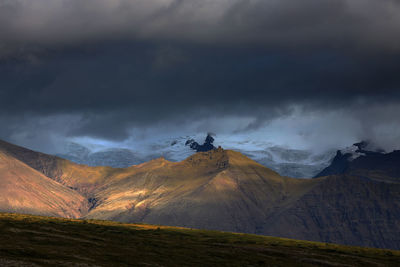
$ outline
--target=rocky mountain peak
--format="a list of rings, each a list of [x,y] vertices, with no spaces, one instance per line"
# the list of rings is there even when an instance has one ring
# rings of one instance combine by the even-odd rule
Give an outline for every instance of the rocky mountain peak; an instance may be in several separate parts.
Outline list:
[[[327,175],[349,174],[369,177],[374,176],[369,171],[373,169],[376,173],[380,172],[380,177],[386,176],[391,177],[399,177],[398,157],[395,151],[387,153],[381,149],[374,147],[374,145],[366,141],[363,141],[356,143],[346,149],[338,150],[336,155],[331,162],[331,164],[314,177],[329,176]]]
[[[223,149],[220,147],[204,152],[199,152],[191,156],[185,160],[187,162],[194,166],[212,167],[213,166],[217,168],[218,169],[222,169],[226,168],[229,164],[229,157],[227,151]]]
[[[215,149],[215,148],[213,144],[214,140],[211,133],[208,133],[203,144],[201,145],[194,140],[195,139],[190,139],[186,141],[185,145],[189,147],[197,152],[206,152]]]

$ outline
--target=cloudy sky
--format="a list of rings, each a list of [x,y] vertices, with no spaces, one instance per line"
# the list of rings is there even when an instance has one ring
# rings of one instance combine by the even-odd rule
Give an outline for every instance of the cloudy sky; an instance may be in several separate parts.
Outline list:
[[[222,136],[228,135],[263,139],[292,147],[316,149],[328,149],[343,146],[362,139],[368,139],[386,150],[400,148],[400,1],[393,0],[202,0],[0,0],[0,138],[46,152],[57,152],[60,140],[91,139],[118,145],[134,139],[138,142],[152,138],[197,134],[210,131]]]

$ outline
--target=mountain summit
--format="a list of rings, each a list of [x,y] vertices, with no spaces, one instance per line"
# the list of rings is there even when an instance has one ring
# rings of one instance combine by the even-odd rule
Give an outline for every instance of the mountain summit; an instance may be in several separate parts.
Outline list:
[[[341,175],[346,174],[363,177],[368,177],[369,179],[382,180],[390,182],[400,182],[400,151],[395,150],[394,152],[386,153],[384,151],[380,150],[373,151],[368,149],[368,142],[359,142],[348,148],[343,150],[338,150],[336,155],[329,166],[323,170],[317,175],[314,177],[319,177],[331,175]]]

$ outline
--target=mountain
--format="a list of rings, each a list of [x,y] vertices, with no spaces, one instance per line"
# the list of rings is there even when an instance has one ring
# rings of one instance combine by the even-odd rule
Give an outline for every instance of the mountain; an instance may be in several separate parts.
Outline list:
[[[314,188],[303,195],[294,203],[275,214],[266,221],[264,234],[271,235],[284,236],[309,240],[324,240],[328,242],[376,247],[385,247],[400,248],[400,184],[378,182],[367,178],[345,175],[324,177]]]
[[[99,187],[105,183],[109,173],[113,171],[114,169],[110,167],[89,167],[91,166],[77,164],[62,158],[34,151],[8,143],[0,140],[0,151],[2,151],[8,155],[24,163],[39,172],[59,183],[78,192],[84,196],[90,199],[94,191]]]
[[[64,186],[71,188],[87,198],[90,205],[87,214],[82,214],[83,218],[115,220],[122,222],[139,222],[196,228],[260,234],[300,239],[353,245],[400,249],[400,184],[392,174],[396,174],[396,170],[390,169],[386,172],[369,170],[371,175],[363,176],[348,174],[333,175],[314,179],[298,179],[285,177],[238,152],[220,148],[205,152],[199,152],[180,162],[173,162],[160,158],[126,168],[94,167],[76,164],[60,158],[39,153],[5,143],[0,143],[1,149],[9,150],[11,155]]]
[[[171,162],[162,158],[129,168],[124,172],[119,173],[116,180],[107,185],[106,189],[95,195],[99,205],[88,214],[87,218],[108,219],[126,222],[141,221],[149,223],[231,231],[257,233],[257,228],[271,210],[291,201],[316,183],[314,180],[302,181],[296,179],[282,177],[275,172],[253,161],[240,153],[219,148],[212,151],[198,153],[181,162]]]
[[[0,207],[1,211],[37,214],[44,215],[59,216],[73,218],[77,218],[87,213],[88,209],[87,199],[75,191],[54,181],[43,174],[11,156],[0,149]]]
[[[359,142],[343,151],[339,150],[329,166],[315,176],[318,177],[332,175],[346,174],[356,176],[365,177],[376,180],[382,180],[388,182],[400,182],[400,151],[396,150],[392,152],[387,153],[380,151],[371,151],[366,149],[368,143],[364,142]]]
[[[400,233],[400,184],[381,183],[353,176],[333,176],[321,179],[303,180],[284,177],[237,152],[219,149],[208,152],[198,153],[181,162],[176,163],[160,159],[129,168],[128,172],[121,173],[107,188],[96,195],[99,205],[86,216],[87,218],[110,219],[125,222],[145,222],[149,223],[260,234],[310,240],[366,246],[400,248],[400,241],[396,238]]]
[[[220,137],[215,147],[213,137],[209,135],[201,146],[196,140],[202,140],[200,136],[183,136],[175,138],[169,138],[160,140],[143,142],[139,147],[131,148],[120,148],[110,147],[106,148],[99,145],[92,145],[88,146],[72,142],[66,144],[63,152],[56,155],[74,162],[91,166],[109,166],[117,168],[124,168],[134,165],[143,163],[156,158],[163,157],[168,160],[177,162],[183,160],[192,155],[196,152],[207,151],[219,146],[225,147],[232,150],[239,151],[257,162],[275,171],[284,176],[299,178],[309,178],[313,177],[329,165],[335,151],[329,151],[322,153],[314,153],[308,150],[292,149],[286,147],[278,146],[265,142],[256,142],[243,139],[237,140],[231,140],[228,138]]]

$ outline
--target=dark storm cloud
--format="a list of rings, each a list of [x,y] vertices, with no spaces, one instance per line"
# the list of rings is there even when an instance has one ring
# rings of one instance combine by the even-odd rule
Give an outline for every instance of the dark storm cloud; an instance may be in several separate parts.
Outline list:
[[[138,107],[167,108],[170,112],[177,108],[176,103],[182,106],[193,107],[214,105],[218,108],[219,103],[235,104],[248,103],[271,105],[301,101],[314,102],[324,98],[335,105],[348,102],[358,97],[392,99],[398,92],[400,81],[398,70],[399,54],[360,57],[327,50],[315,50],[311,52],[293,52],[259,49],[170,45],[162,46],[153,43],[115,44],[93,47],[87,50],[64,51],[43,57],[32,63],[24,61],[18,62],[11,60],[0,64],[1,71],[2,91],[1,108],[8,110],[30,109],[40,111],[100,110]],[[131,114],[139,119],[145,114]]]
[[[399,50],[399,41],[400,3],[396,0],[322,0],[222,0],[218,1],[208,0],[201,1],[193,0],[37,0],[0,0],[0,25],[1,43],[0,50],[5,54],[13,50],[15,54],[28,49],[30,45],[43,45],[49,47],[96,42],[102,40],[130,39],[135,40],[164,40],[187,41],[198,43],[221,44],[241,43],[262,45],[266,46],[315,47],[321,46],[394,50]]]
[[[361,122],[367,130],[379,121],[385,121],[385,125],[400,124],[395,113],[384,112],[375,106],[394,106],[393,111],[399,105],[400,77],[398,73],[400,58],[400,2],[393,0],[374,1],[370,0],[222,0],[218,1],[174,0],[82,0],[0,0],[0,110],[3,122],[10,126],[0,129],[0,137],[15,136],[17,131],[28,134],[35,125],[34,121],[42,121],[41,126],[62,135],[79,136],[92,136],[123,141],[131,134],[131,128],[167,124],[186,125],[223,117],[250,118],[248,125],[240,125],[235,131],[247,131],[260,128],[268,121],[293,114],[293,107],[300,107],[304,112],[312,113],[338,111]],[[362,111],[372,107],[375,111],[375,117]],[[22,122],[27,126],[22,128],[17,125]]]
[[[169,44],[163,45],[151,43],[119,44],[112,43],[107,45],[50,53],[32,62],[9,60],[2,63],[0,67],[1,88],[0,109],[2,113],[21,114],[28,113],[45,116],[55,114],[82,114],[82,128],[71,130],[75,134],[96,134],[108,138],[125,138],[128,134],[127,129],[134,126],[151,124],[171,120],[189,122],[200,118],[230,115],[235,116],[254,116],[257,120],[248,126],[251,128],[261,126],[263,121],[291,113],[291,105],[301,105],[307,108],[328,110],[372,105],[380,102],[383,105],[399,101],[400,78],[397,72],[400,57],[395,54],[385,57],[362,57],[347,55],[336,51],[322,50],[295,53],[264,49],[188,46]]]

